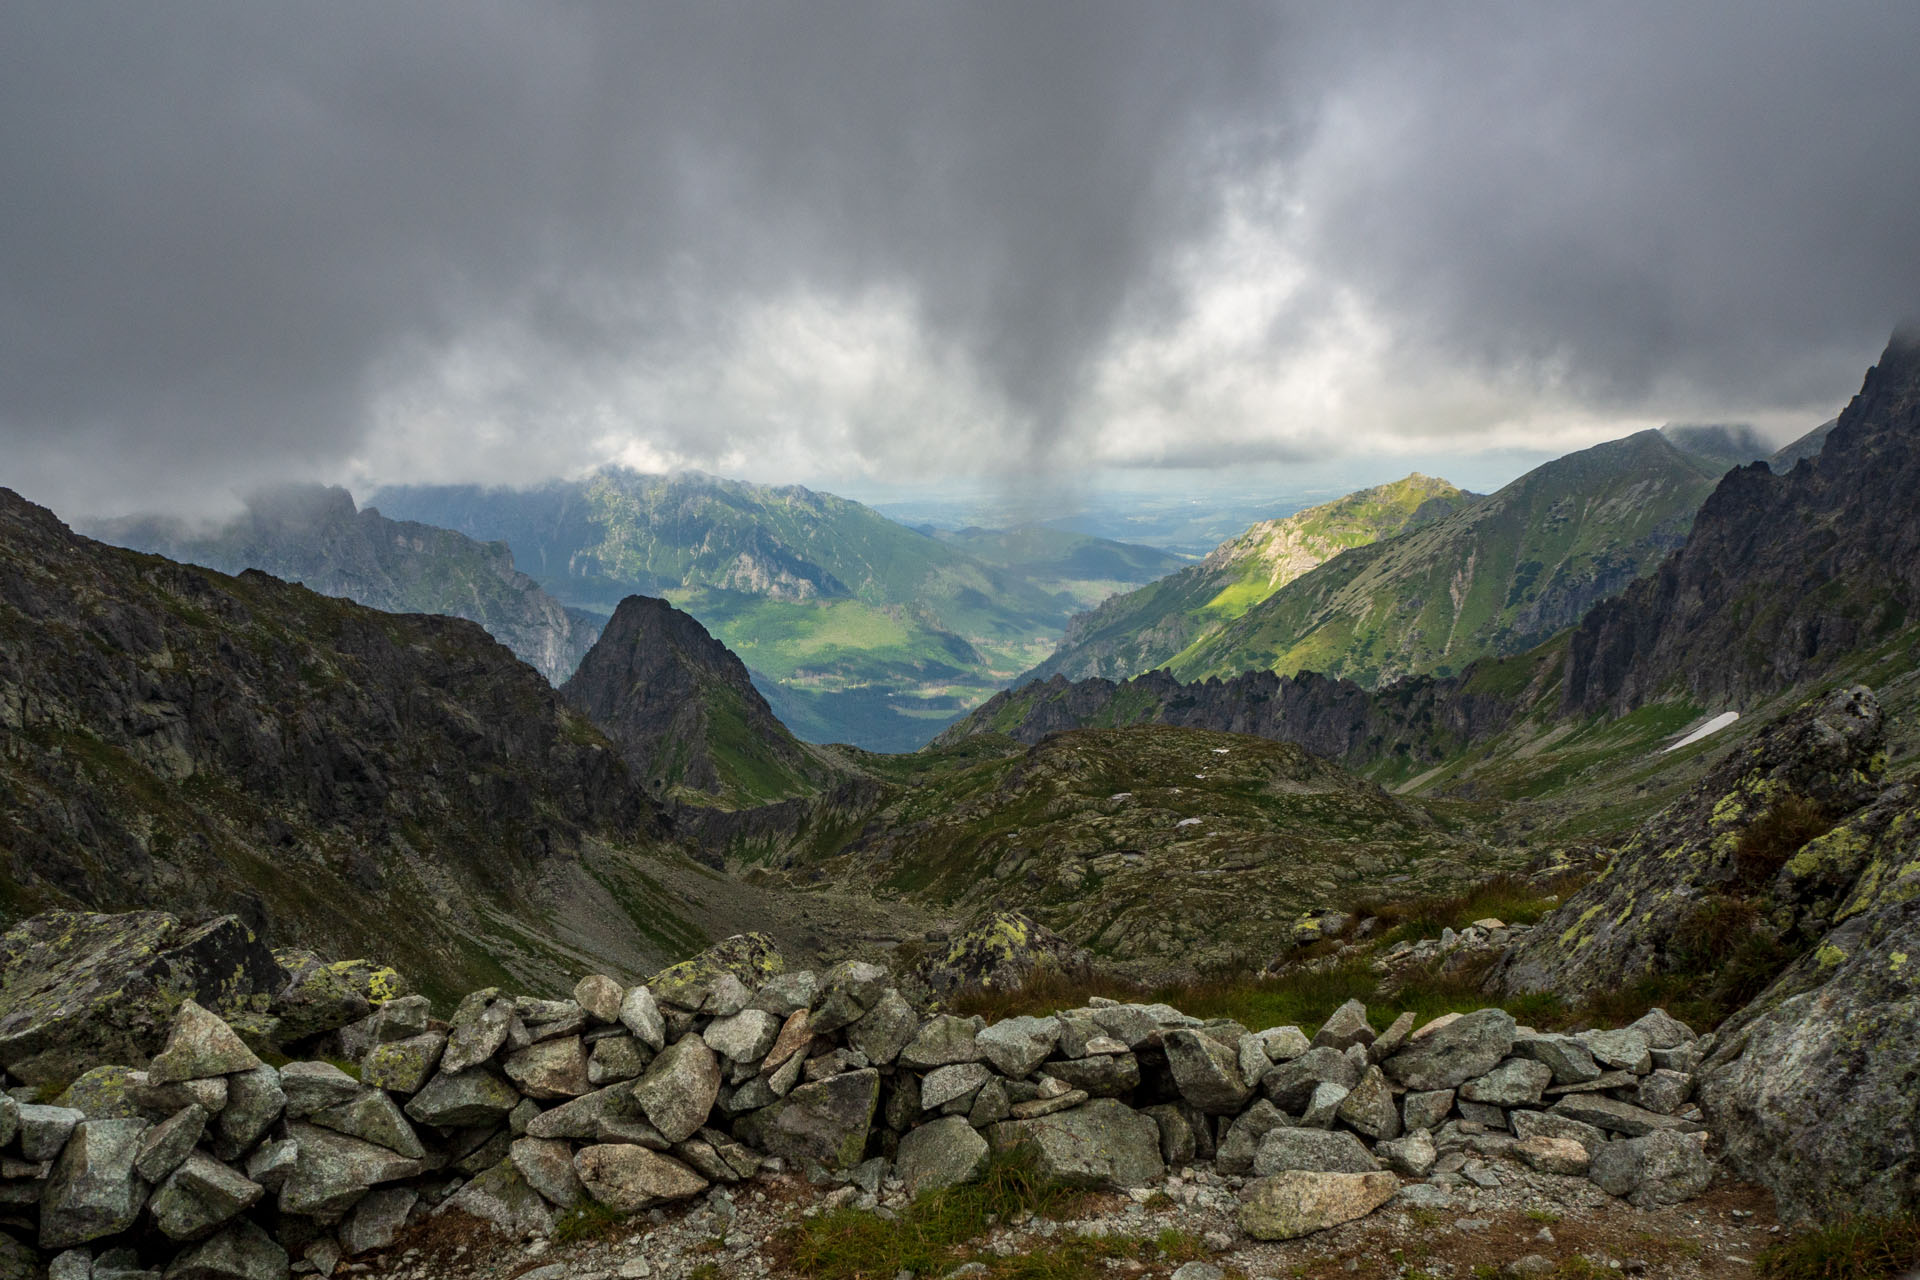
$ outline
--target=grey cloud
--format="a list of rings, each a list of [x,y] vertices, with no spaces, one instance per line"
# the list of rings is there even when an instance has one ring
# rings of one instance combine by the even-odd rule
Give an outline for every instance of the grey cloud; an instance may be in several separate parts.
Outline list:
[[[304,6],[183,1],[159,7],[8,6],[0,30],[0,429],[8,482],[77,510],[172,502],[290,474],[327,473],[367,446],[383,398],[451,349],[524,365],[487,407],[526,438],[515,457],[531,466],[551,418],[596,387],[651,369],[697,394],[742,313],[791,291],[899,293],[933,350],[954,355],[975,382],[998,450],[1064,466],[1101,426],[1083,410],[1089,373],[1116,342],[1177,321],[1176,263],[1216,233],[1231,192],[1264,183],[1275,227],[1310,264],[1303,300],[1357,292],[1419,364],[1470,363],[1530,386],[1557,379],[1600,405],[1633,406],[1658,393],[1799,406],[1841,393],[1896,312],[1919,294],[1920,156],[1905,138],[1920,106],[1904,67],[1920,44],[1913,6],[1821,9],[1111,3],[545,5],[461,2]],[[755,440],[750,427],[690,402],[634,429],[689,447]],[[1242,445],[1198,419],[1168,458],[1296,457],[1299,439]],[[444,479],[471,462],[455,426],[421,444]],[[848,438],[874,452],[913,424],[867,419]],[[1297,309],[1266,338],[1278,361],[1300,337]],[[555,469],[583,460],[555,445]]]

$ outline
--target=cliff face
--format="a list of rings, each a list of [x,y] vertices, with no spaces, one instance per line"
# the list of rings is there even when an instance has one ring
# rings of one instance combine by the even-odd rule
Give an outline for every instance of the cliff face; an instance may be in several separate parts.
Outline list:
[[[999,694],[935,741],[950,745],[977,733],[999,732],[1031,745],[1052,733],[1077,728],[1161,724],[1238,733],[1296,744],[1319,756],[1356,767],[1398,751],[1420,761],[1438,760],[1450,751],[1497,734],[1556,676],[1556,652],[1545,652],[1534,662],[1532,675],[1501,691],[1482,689],[1469,673],[1453,679],[1411,678],[1374,692],[1348,680],[1306,672],[1291,677],[1251,671],[1230,679],[1182,683],[1163,670],[1120,683],[1096,678],[1072,683],[1060,676]]]
[[[533,671],[470,621],[377,612],[250,571],[235,578],[78,538],[47,511],[0,489],[0,858],[0,890],[14,911],[44,906],[161,907],[188,916],[236,909],[279,944],[298,942],[341,954],[392,956],[432,985],[512,972],[537,983],[550,971],[556,935],[540,904],[556,897],[606,898],[581,867],[610,848],[651,849],[666,828],[612,749]],[[666,902],[633,903],[646,925],[629,918],[568,943],[630,968],[646,962],[645,930],[669,946],[699,937]],[[513,946],[475,943],[505,927],[519,935]]]
[[[780,723],[753,684],[746,666],[692,617],[660,599],[632,595],[621,602],[596,643],[561,690],[563,698],[615,740],[634,775],[659,797],[692,791],[733,805],[771,802],[814,791],[830,770]]]
[[[1782,476],[1760,462],[1729,474],[1701,508],[1686,546],[1621,597],[1594,608],[1571,636],[1564,707],[1574,713],[1629,710],[1665,690],[1683,688],[1707,706],[1735,706],[1819,675],[1839,657],[1908,622],[1920,601],[1920,472],[1920,331],[1898,331],[1816,456],[1802,459]]]
[[[504,542],[480,542],[451,530],[413,522],[389,520],[376,509],[357,510],[350,494],[339,488],[293,486],[256,496],[242,515],[218,530],[196,531],[174,521],[140,517],[101,522],[86,531],[111,543],[237,574],[251,567],[332,595],[390,612],[440,613],[475,621],[555,684],[567,678],[597,635],[599,624],[590,614],[567,609],[515,566],[512,553]]]

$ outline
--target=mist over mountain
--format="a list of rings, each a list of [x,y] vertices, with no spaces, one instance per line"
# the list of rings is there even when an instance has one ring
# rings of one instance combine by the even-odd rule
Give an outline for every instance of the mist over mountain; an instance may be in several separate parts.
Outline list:
[[[513,552],[504,542],[481,542],[433,525],[388,519],[375,508],[358,509],[346,489],[313,485],[289,485],[253,494],[241,515],[212,529],[166,518],[134,516],[86,523],[82,531],[111,543],[234,574],[252,568],[387,612],[442,614],[474,620],[556,685],[571,673],[598,633],[599,620],[587,612],[567,609],[516,567]]]

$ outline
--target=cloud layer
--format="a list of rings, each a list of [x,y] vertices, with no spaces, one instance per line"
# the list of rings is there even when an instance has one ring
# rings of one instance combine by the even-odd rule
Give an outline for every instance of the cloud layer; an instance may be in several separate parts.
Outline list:
[[[779,479],[1073,473],[1091,466],[1222,466],[1368,450],[1567,446],[1664,418],[1753,416],[1784,429],[1832,412],[1898,316],[1920,305],[1920,81],[1920,7],[1898,4],[1767,10],[1754,5],[1175,5],[1098,2],[810,5],[204,4],[156,7],[11,6],[0,24],[0,426],[6,483],[72,512],[201,504],[267,478],[528,480],[612,459]]]

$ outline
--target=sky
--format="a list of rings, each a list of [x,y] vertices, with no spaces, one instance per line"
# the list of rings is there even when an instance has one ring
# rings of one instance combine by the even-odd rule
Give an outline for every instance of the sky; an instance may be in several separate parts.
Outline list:
[[[1750,421],[1782,441],[1833,416],[1902,317],[1920,311],[1920,4],[1167,3],[1112,0],[623,4],[170,2],[164,5],[11,4],[0,19],[0,482],[69,515],[207,510],[272,481],[525,483],[610,462],[873,492],[997,486],[1043,508],[1089,483],[1206,486],[1304,470],[1394,473],[1405,458],[1546,456],[1670,420]]]

